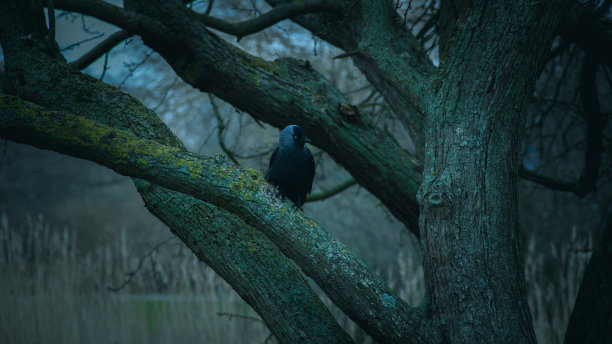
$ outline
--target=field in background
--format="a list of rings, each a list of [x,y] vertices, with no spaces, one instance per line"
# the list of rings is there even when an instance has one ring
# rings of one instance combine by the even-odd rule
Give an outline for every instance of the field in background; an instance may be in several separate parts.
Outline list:
[[[276,342],[261,319],[230,287],[209,268],[199,261],[175,238],[169,238],[143,256],[131,256],[124,230],[111,245],[97,246],[94,251],[82,252],[76,247],[76,230],[49,228],[41,218],[30,220],[24,228],[12,228],[5,214],[0,219],[0,343],[255,343]],[[582,275],[589,257],[590,240],[575,239],[570,244],[562,245],[551,244],[549,253],[536,252],[533,239],[527,239],[526,274],[529,301],[539,343],[561,343]],[[423,296],[424,286],[422,268],[415,260],[400,254],[398,258],[399,272],[400,277],[388,282],[409,304],[418,304]],[[338,320],[359,343],[373,342],[337,309],[331,309]]]

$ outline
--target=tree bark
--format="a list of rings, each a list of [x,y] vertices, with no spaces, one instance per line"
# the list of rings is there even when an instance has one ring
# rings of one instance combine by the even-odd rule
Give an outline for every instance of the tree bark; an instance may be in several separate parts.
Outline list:
[[[418,206],[414,196],[418,189],[421,169],[407,152],[402,149],[392,137],[374,124],[371,118],[364,115],[346,116],[340,110],[341,105],[347,103],[346,99],[332,84],[313,69],[308,62],[285,58],[270,62],[249,54],[229,44],[207,30],[206,25],[177,1],[160,1],[156,6],[147,6],[146,14],[130,12],[99,1],[59,0],[55,2],[57,8],[75,11],[107,21],[142,37],[145,43],[161,55],[184,81],[205,92],[210,92],[256,118],[280,128],[292,123],[298,123],[307,132],[315,145],[324,149],[363,186],[383,202],[393,214],[418,236]]]
[[[209,265],[236,290],[241,297],[255,309],[280,342],[306,342],[310,340],[325,342],[351,342],[350,338],[339,325],[309,286],[293,263],[286,258],[273,243],[260,232],[247,225],[233,214],[183,194],[166,189],[135,178],[135,184],[149,210],[169,227],[198,257]],[[6,78],[3,91],[15,93],[25,98],[34,99],[55,108],[61,108],[86,114],[91,119],[129,130],[138,135],[172,147],[183,148],[182,144],[161,121],[156,115],[133,98],[92,78],[66,68],[55,46],[47,46],[45,41],[28,38],[28,27],[21,18],[25,14],[4,2],[0,6],[0,40],[5,58]],[[64,127],[64,134],[80,134]],[[3,111],[0,118],[9,115]]]
[[[421,206],[420,222],[425,276],[432,307],[450,341],[454,343],[532,343],[536,340],[526,299],[523,261],[520,249],[517,202],[517,180],[522,132],[528,99],[532,92],[542,64],[551,45],[554,31],[560,20],[563,7],[562,1],[530,4],[523,2],[489,2],[471,1],[468,6],[463,6],[434,80],[427,108],[427,131],[423,183],[418,195]]]
[[[324,229],[302,212],[296,212],[288,201],[284,202],[275,197],[276,191],[264,181],[261,173],[251,169],[244,170],[226,163],[222,154],[211,158],[202,158],[185,150],[139,139],[128,131],[120,130],[71,114],[55,111],[49,111],[11,96],[1,96],[0,101],[0,110],[3,114],[0,124],[0,135],[5,138],[70,155],[86,158],[111,168],[121,174],[141,178],[225,208],[243,218],[249,224],[270,237],[309,275],[315,280],[334,302],[373,336],[386,342],[401,342],[409,338],[421,342],[437,342],[437,336],[432,324],[416,309],[410,308],[405,302],[398,298],[343,245],[332,238]],[[240,242],[250,250],[255,247]],[[275,296],[282,299],[286,293]],[[279,273],[276,269],[269,273]]]

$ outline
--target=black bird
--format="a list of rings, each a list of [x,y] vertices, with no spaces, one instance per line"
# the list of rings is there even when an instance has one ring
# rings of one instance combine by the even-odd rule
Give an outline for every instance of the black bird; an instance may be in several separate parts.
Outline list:
[[[295,204],[297,208],[301,208],[307,195],[311,192],[315,171],[314,160],[312,154],[308,148],[304,147],[304,144],[311,141],[300,127],[296,125],[289,125],[282,130],[279,139],[279,146],[274,150],[269,164],[269,168],[265,176],[266,180],[272,184],[278,187],[281,196],[289,198]]]

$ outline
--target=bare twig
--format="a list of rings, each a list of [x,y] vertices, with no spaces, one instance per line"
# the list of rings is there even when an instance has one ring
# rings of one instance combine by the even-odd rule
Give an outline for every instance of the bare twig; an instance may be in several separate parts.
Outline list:
[[[237,318],[254,321],[257,322],[264,323],[264,321],[260,319],[250,316],[236,314],[223,312],[217,312],[217,315],[220,316],[228,316],[230,320],[235,317],[236,318]]]
[[[353,51],[347,52],[334,56],[333,59],[337,59],[344,58],[356,55],[360,53],[360,51],[359,50],[355,50]]]
[[[207,8],[204,13],[205,15],[209,15],[211,12],[214,4],[214,0],[209,0],[209,2]]]
[[[81,45],[82,44],[102,37],[105,35],[102,33],[98,33],[98,34],[92,37],[87,38],[75,43],[69,45],[63,48],[61,48],[61,51],[65,51],[70,50]]]
[[[111,51],[116,45],[132,36],[132,34],[125,30],[121,30],[112,34],[78,59],[74,61],[69,63],[70,66],[76,69],[80,70],[85,68],[95,61],[103,55]]]
[[[153,247],[146,253],[140,258],[137,268],[127,273],[127,279],[122,282],[119,286],[107,286],[107,290],[112,292],[116,292],[122,289],[129,284],[130,284],[134,276],[139,272],[143,265],[146,259],[151,257],[152,253],[167,243],[171,240],[177,238],[174,236],[170,236],[159,243]]]
[[[235,155],[225,144],[223,136],[223,133],[226,127],[217,105],[212,94],[209,93],[208,95],[213,111],[218,123],[217,126],[217,135],[220,147],[223,151],[227,155],[229,159],[237,165],[239,165],[239,163],[236,159]]]
[[[108,66],[108,58],[109,54],[108,51],[105,55],[104,63],[103,67],[103,71],[102,72],[99,80],[102,81],[106,73]]]
[[[353,185],[357,184],[357,180],[351,178],[339,184],[328,190],[324,190],[323,192],[311,194],[306,198],[305,202],[312,202],[324,200],[334,196],[340,193]]]
[[[339,13],[342,11],[342,7],[337,3],[324,0],[317,0],[308,2],[301,1],[297,1],[293,3],[275,7],[269,11],[257,17],[237,23],[231,23],[215,17],[210,16],[206,12],[202,14],[197,14],[200,20],[210,27],[229,34],[236,36],[238,40],[247,35],[255,33],[273,25],[283,20],[304,14],[323,11],[329,11]]]
[[[578,197],[584,197],[587,193],[595,191],[598,178],[599,167],[601,166],[601,155],[603,151],[603,144],[602,140],[604,127],[602,121],[602,116],[598,96],[596,81],[596,76],[598,68],[601,62],[596,55],[587,54],[583,62],[580,79],[581,95],[581,100],[584,112],[584,117],[586,124],[586,146],[584,154],[584,168],[580,179],[578,188],[579,192]]]
[[[47,9],[49,25],[48,39],[51,44],[55,44],[55,21],[54,4],[53,0],[49,0],[47,5]]]
[[[162,98],[161,98],[156,106],[152,108],[155,111],[157,111],[162,104],[164,103],[168,96],[171,90],[176,84],[177,83],[179,78],[177,74],[174,79],[172,83],[169,85],[164,93]]]
[[[152,56],[153,52],[152,50],[144,54],[146,56],[139,61],[137,62],[132,62],[124,63],[126,67],[127,67],[129,72],[119,84],[117,87],[122,88],[129,78],[132,77],[136,70],[146,63],[147,60]]]

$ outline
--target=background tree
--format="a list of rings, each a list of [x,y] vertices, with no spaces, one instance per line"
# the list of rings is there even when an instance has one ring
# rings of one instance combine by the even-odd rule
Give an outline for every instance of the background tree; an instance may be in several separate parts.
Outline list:
[[[602,27],[610,3],[591,5],[568,1],[493,3],[473,1],[432,3],[423,13],[420,32],[412,33],[398,11],[398,3],[371,1],[288,3],[270,1],[273,10],[237,25],[212,16],[213,2],[200,14],[179,1],[129,1],[123,9],[102,1],[49,1],[47,7],[83,13],[123,28],[89,55],[66,65],[54,42],[54,19],[45,24],[41,2],[3,2],[0,38],[5,58],[0,133],[3,137],[95,161],[133,178],[148,208],[238,292],[260,314],[276,337],[282,342],[335,342],[350,341],[288,259],[293,260],[349,316],[379,342],[535,342],[535,337],[525,294],[519,229],[517,184],[519,175],[546,186],[583,196],[595,190],[600,170],[607,170],[600,157],[609,140],[604,134],[606,115],[597,93],[610,91],[598,78],[598,66],[603,64],[608,72],[611,53],[608,34]],[[181,79],[201,91],[211,93],[259,120],[280,128],[290,123],[300,123],[317,146],[325,150],[421,241],[428,297],[421,306],[411,307],[401,300],[343,245],[337,241],[310,217],[275,198],[275,193],[258,172],[228,163],[222,156],[204,157],[189,153],[152,111],[119,90],[76,71],[130,35],[137,35],[167,61]],[[520,165],[529,104],[545,65],[581,48],[580,97],[572,97],[570,105],[579,104],[584,126],[584,169],[577,182],[565,182]],[[350,104],[346,96],[305,61],[286,58],[270,62],[239,49],[211,32],[211,27],[239,38],[263,29],[289,17],[324,40],[344,50],[388,104],[415,146],[408,151],[367,112]],[[559,103],[560,91],[551,98],[543,97],[548,109],[534,122],[541,131],[549,129],[545,122]],[[426,47],[439,47],[439,65],[427,56]],[[552,67],[545,75],[561,84],[565,77]],[[602,325],[595,337],[602,341],[608,335]]]

